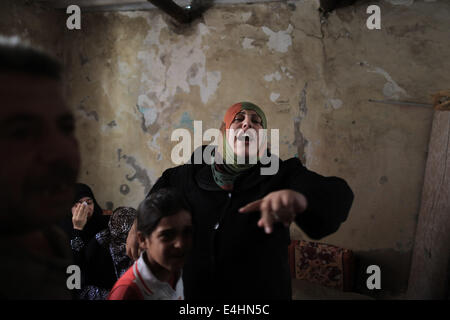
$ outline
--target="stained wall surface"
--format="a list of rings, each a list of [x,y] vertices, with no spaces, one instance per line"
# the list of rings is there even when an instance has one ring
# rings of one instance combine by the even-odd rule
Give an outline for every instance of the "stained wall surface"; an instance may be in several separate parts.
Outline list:
[[[279,129],[281,158],[299,157],[309,169],[327,176],[338,176],[346,179],[356,195],[349,217],[338,232],[319,241],[353,249],[358,257],[357,291],[381,298],[400,298],[406,292],[433,111],[423,107],[373,103],[369,99],[431,103],[431,93],[448,88],[450,81],[450,45],[450,4],[446,1],[381,1],[381,30],[369,30],[366,26],[368,3],[364,2],[353,6],[336,10],[327,17],[320,17],[317,1],[306,0],[258,4],[216,5],[205,13],[203,18],[187,26],[178,26],[159,10],[139,12],[82,13],[82,30],[64,32],[64,57],[67,76],[67,99],[77,119],[77,134],[82,154],[82,170],[79,180],[91,185],[101,205],[110,209],[124,205],[136,207],[164,170],[175,165],[171,159],[172,148],[179,142],[170,140],[174,129],[183,128],[193,131],[195,120],[202,120],[202,130],[219,127],[226,108],[237,101],[252,101],[263,108],[268,118],[269,129]],[[382,290],[370,292],[365,288],[365,268],[372,264],[380,265],[382,272]],[[308,239],[299,228],[291,226],[291,234],[293,239]],[[299,289],[294,282],[294,298]]]

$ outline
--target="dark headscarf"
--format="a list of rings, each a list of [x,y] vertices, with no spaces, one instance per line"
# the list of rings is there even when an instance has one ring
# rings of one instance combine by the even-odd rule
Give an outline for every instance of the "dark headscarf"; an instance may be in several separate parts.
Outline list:
[[[85,184],[77,183],[75,189],[75,195],[74,204],[84,197],[89,197],[93,200],[94,206],[94,211],[92,215],[87,222],[83,230],[83,233],[86,240],[90,240],[97,233],[106,228],[107,226],[108,217],[104,216],[102,208],[98,204],[90,187]]]
[[[109,217],[104,215],[102,209],[97,202],[92,191],[90,187],[85,184],[81,183],[77,183],[75,186],[75,197],[72,206],[76,204],[78,201],[84,197],[88,197],[92,199],[94,204],[94,211],[92,215],[88,220],[82,232],[83,236],[83,240],[87,242],[97,233],[106,228],[108,223]],[[72,219],[72,213],[70,212],[66,217],[66,218],[63,222],[62,226],[70,238],[72,237],[73,226]]]
[[[75,195],[74,200],[72,206],[73,206],[81,199],[85,197],[88,197],[92,199],[94,204],[94,210],[93,214],[91,218],[93,218],[95,214],[96,215],[100,215],[104,214],[102,209],[98,204],[90,187],[85,184],[79,183],[77,183],[75,187]]]

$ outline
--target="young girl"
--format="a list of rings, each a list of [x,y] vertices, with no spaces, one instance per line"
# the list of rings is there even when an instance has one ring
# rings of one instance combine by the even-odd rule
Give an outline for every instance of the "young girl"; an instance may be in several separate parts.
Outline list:
[[[191,214],[183,203],[182,199],[175,191],[168,189],[161,189],[146,198],[138,207],[137,220],[137,226],[139,246],[142,251],[139,258],[127,272],[116,282],[109,295],[108,300],[179,300],[184,299],[184,290],[181,275],[185,259],[191,246],[192,238],[192,221]]]

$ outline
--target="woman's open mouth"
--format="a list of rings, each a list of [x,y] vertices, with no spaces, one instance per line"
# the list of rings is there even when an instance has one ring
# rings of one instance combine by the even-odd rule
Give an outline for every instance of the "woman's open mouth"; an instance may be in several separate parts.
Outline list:
[[[247,133],[243,133],[237,136],[237,140],[246,143],[244,144],[248,144],[252,141],[255,141],[255,137],[251,134]]]

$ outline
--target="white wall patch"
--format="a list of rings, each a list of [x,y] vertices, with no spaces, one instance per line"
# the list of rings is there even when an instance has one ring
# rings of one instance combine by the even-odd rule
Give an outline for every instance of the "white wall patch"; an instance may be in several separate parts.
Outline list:
[[[272,92],[270,95],[270,99],[272,102],[276,102],[276,101],[280,96],[280,94],[278,93]]]
[[[275,32],[268,28],[264,26],[262,28],[263,32],[270,37],[267,44],[269,48],[275,51],[279,52],[284,53],[288,51],[288,47],[292,45],[292,39],[290,35],[290,34],[293,30],[293,28],[291,24],[290,23],[288,27],[286,30],[282,30],[277,32]]]

